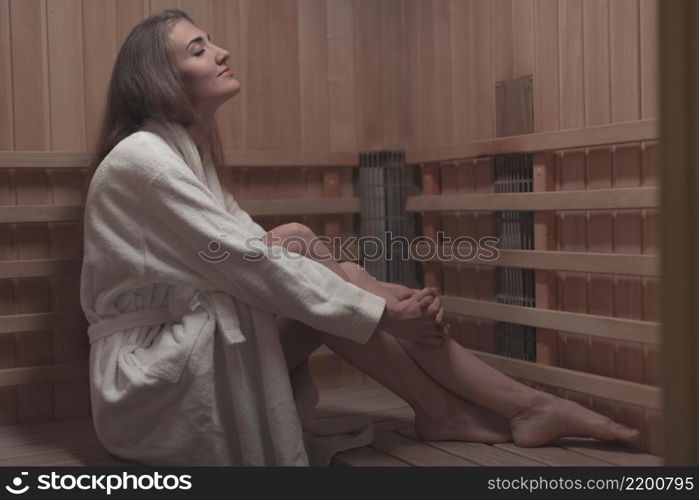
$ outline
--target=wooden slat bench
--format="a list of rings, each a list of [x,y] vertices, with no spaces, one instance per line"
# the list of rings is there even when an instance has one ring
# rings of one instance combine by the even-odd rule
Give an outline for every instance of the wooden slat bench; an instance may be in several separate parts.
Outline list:
[[[558,441],[555,445],[537,448],[520,448],[511,443],[494,445],[463,442],[421,442],[415,437],[413,429],[413,411],[405,402],[380,385],[372,384],[323,390],[317,412],[318,418],[331,418],[344,415],[361,414],[375,421],[376,437],[370,446],[341,453],[335,457],[334,464],[338,466],[612,466],[616,465],[637,466],[651,466],[662,465],[659,457],[593,440],[573,438]],[[91,419],[78,419],[67,421],[0,427],[0,466],[134,466],[139,464],[118,459],[107,452],[99,443]]]

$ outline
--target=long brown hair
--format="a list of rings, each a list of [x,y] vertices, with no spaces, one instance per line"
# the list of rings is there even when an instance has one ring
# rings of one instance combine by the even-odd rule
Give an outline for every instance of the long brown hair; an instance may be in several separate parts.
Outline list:
[[[179,123],[184,126],[197,125],[199,118],[183,88],[182,81],[176,68],[169,35],[173,25],[181,19],[194,23],[183,10],[171,9],[159,13],[145,19],[133,29],[124,42],[117,56],[110,80],[106,106],[100,134],[92,163],[93,171],[120,141],[137,130],[150,118]],[[227,184],[228,179],[222,177],[223,155],[217,127],[213,122],[207,137],[209,152],[223,184]]]

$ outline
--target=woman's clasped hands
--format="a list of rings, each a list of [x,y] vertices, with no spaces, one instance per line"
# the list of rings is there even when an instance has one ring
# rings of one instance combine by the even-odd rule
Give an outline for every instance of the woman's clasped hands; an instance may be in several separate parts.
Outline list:
[[[444,322],[444,310],[437,289],[430,287],[419,290],[410,289],[399,294],[396,301],[387,301],[385,310],[377,328],[387,332],[397,338],[418,343],[436,346],[442,344],[448,334],[450,326]]]

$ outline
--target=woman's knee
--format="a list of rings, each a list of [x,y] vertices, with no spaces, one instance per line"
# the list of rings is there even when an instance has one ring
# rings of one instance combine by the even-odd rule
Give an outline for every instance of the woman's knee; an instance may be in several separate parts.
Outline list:
[[[267,233],[263,239],[267,245],[281,246],[286,248],[291,251],[298,253],[305,254],[308,244],[316,237],[311,229],[300,223],[293,222],[281,225],[274,228]]]

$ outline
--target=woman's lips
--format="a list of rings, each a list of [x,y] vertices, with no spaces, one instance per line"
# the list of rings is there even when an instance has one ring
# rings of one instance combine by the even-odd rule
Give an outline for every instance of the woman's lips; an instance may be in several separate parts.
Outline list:
[[[228,68],[224,70],[219,76],[223,76],[228,74],[233,75],[232,69],[231,71],[230,68]]]

